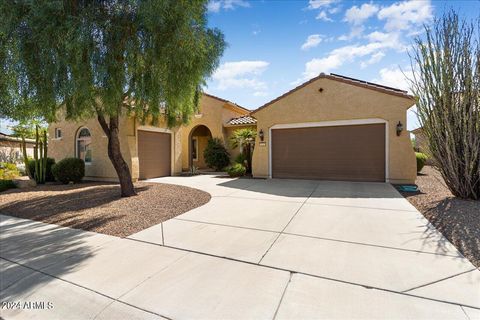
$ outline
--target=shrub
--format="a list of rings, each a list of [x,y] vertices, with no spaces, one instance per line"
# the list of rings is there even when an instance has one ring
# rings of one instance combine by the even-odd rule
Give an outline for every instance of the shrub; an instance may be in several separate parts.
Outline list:
[[[16,188],[16,187],[12,180],[0,180],[0,192],[2,192],[9,189]]]
[[[217,172],[229,165],[230,161],[228,152],[220,139],[216,138],[209,139],[206,147],[204,151],[204,156],[206,164],[211,168],[214,168]]]
[[[234,162],[240,164],[245,165],[245,161],[247,161],[247,157],[245,153],[242,153],[236,156]]]
[[[16,165],[12,163],[0,162],[0,179],[3,180],[10,180],[20,176],[20,172],[16,166]]]
[[[46,173],[46,181],[51,182],[55,181],[55,178],[52,173],[52,167],[55,163],[55,159],[51,158],[47,158]],[[29,160],[28,167],[29,165],[29,170],[32,178],[33,176],[34,178],[35,170],[35,160],[33,159],[31,160]]]
[[[72,182],[76,183],[81,181],[85,174],[85,164],[82,159],[74,158],[65,158],[60,161],[52,167],[52,173],[56,180],[65,184]]]
[[[244,176],[246,172],[246,170],[245,166],[239,163],[237,163],[227,168],[227,173],[228,173],[230,177],[237,177]]]
[[[416,155],[417,171],[418,172],[420,172],[424,166],[428,158],[428,157],[426,154],[418,152],[416,152],[415,155]]]

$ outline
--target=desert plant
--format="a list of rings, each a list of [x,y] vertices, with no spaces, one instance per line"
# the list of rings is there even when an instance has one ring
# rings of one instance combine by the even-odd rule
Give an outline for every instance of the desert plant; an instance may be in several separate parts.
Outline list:
[[[57,181],[61,182],[65,184],[72,182],[77,183],[81,181],[85,174],[85,164],[83,160],[78,158],[66,158],[59,161],[59,162],[52,166],[52,173]]]
[[[461,198],[480,199],[480,107],[479,103],[480,95],[480,32],[478,23],[461,20],[456,12],[451,11],[435,21],[433,27],[425,26],[425,36],[416,38],[411,58],[413,77],[411,81],[411,89],[417,98],[417,114],[425,135],[430,157],[438,168],[447,186],[454,195]]]
[[[415,152],[416,157],[417,171],[418,172],[420,172],[423,168],[425,164],[428,159],[428,157],[426,154],[419,152]]]
[[[244,165],[245,165],[246,160],[247,162],[247,157],[245,153],[241,153],[239,154],[235,157],[234,162],[237,163]]]
[[[52,167],[55,163],[55,159],[51,158],[46,158],[46,162],[45,179],[46,182],[50,182],[55,181],[55,179],[52,173]],[[28,161],[28,164],[29,168],[28,169],[31,175],[34,176],[36,171],[36,167],[37,165],[36,160],[32,159]]]
[[[256,130],[251,128],[244,128],[242,129],[238,129],[233,132],[231,138],[230,136],[230,141],[233,148],[235,148],[239,146],[242,147],[242,153],[245,153],[245,157],[247,162],[247,172],[251,173],[252,154],[254,147],[256,135]]]
[[[236,163],[231,166],[229,166],[226,170],[227,172],[230,177],[238,177],[243,176],[246,174],[246,170],[245,166],[239,163]]]
[[[9,189],[16,188],[16,187],[12,180],[0,180],[0,192],[4,191]]]
[[[22,157],[18,151],[13,148],[5,148],[1,150],[0,151],[0,162],[4,162],[13,163],[17,164],[22,162],[23,161]]]
[[[193,165],[192,165],[189,170],[189,175],[192,176],[197,175],[199,174],[198,169],[198,167],[197,167]]]
[[[15,164],[11,163],[1,162],[0,165],[0,179],[3,180],[10,180],[16,178],[21,174]]]
[[[220,171],[224,168],[230,164],[229,154],[224,145],[222,141],[218,138],[210,138],[204,151],[204,158],[206,163],[210,168],[214,168],[216,171]]]

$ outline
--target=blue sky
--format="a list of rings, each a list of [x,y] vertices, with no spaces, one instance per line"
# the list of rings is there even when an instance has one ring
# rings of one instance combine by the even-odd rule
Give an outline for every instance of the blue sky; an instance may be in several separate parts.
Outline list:
[[[453,8],[466,18],[475,17],[480,11],[480,1],[351,1],[331,0],[277,1],[212,0],[209,3],[209,25],[220,29],[224,33],[228,46],[221,60],[220,66],[209,81],[205,91],[237,103],[249,109],[254,109],[260,106],[322,72],[335,73],[408,90],[408,83],[404,77],[412,74],[408,52],[415,36],[422,36],[424,24],[430,24],[435,16],[440,16],[447,10]],[[408,117],[408,130],[418,126],[414,112],[410,111]]]
[[[475,18],[480,10],[480,1],[370,1],[314,0],[281,1],[239,0],[209,0],[209,25],[220,29],[224,33],[228,46],[221,60],[220,66],[208,82],[207,92],[232,101],[250,109],[256,108],[322,72],[331,72],[408,90],[404,74],[408,77],[412,73],[407,52],[415,36],[422,36],[423,24],[430,24],[435,16],[440,16],[447,10],[452,8],[468,19]],[[408,130],[418,126],[414,112],[410,111],[408,115]],[[6,131],[7,122],[0,119],[0,131]]]

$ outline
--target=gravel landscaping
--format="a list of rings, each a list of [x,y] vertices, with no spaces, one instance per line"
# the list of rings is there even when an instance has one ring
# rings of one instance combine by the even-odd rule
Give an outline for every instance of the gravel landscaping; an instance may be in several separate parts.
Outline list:
[[[151,183],[135,183],[137,196],[126,198],[120,198],[120,185],[114,184],[91,182],[85,182],[80,184],[70,185],[49,184],[27,189],[13,189],[0,193],[0,213],[7,215],[34,220],[121,237],[125,237],[207,203],[210,199],[210,195],[203,191],[187,187],[175,185]]]
[[[476,267],[480,267],[480,201],[465,200],[454,197],[446,186],[440,173],[434,168],[430,166],[425,166],[417,178],[416,182],[420,190],[415,193],[402,193],[407,199],[411,203],[451,242],[455,245],[460,252],[473,263]]]

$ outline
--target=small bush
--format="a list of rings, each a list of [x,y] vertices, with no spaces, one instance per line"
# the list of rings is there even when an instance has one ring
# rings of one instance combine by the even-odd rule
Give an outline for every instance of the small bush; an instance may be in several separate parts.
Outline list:
[[[85,164],[82,159],[74,158],[65,158],[60,161],[52,167],[52,173],[56,180],[65,184],[72,182],[77,183],[81,181],[85,174]]]
[[[16,166],[16,165],[12,163],[0,162],[0,179],[3,180],[10,180],[20,176],[20,172]]]
[[[242,153],[236,156],[234,162],[240,164],[245,165],[246,160],[247,162],[247,157],[245,153]]]
[[[228,173],[230,177],[237,177],[244,176],[246,172],[246,170],[245,166],[239,163],[237,163],[227,168],[227,173]]]
[[[420,172],[424,166],[428,158],[428,157],[426,154],[418,152],[416,152],[415,155],[416,155],[417,171],[418,172]]]
[[[9,189],[16,188],[16,187],[12,180],[0,180],[0,192],[2,192]]]
[[[46,176],[45,177],[47,182],[51,182],[55,181],[55,178],[52,173],[52,167],[55,163],[55,159],[51,158],[47,158],[46,172]],[[35,160],[31,159],[33,160],[29,160],[28,167],[29,165],[29,170],[32,178],[33,176],[34,178],[35,170]]]
[[[213,139],[209,139],[206,147],[204,151],[204,156],[206,164],[211,168],[213,168],[217,171],[221,171],[224,168],[229,165],[230,161],[228,152],[220,139],[216,138],[211,138]]]

